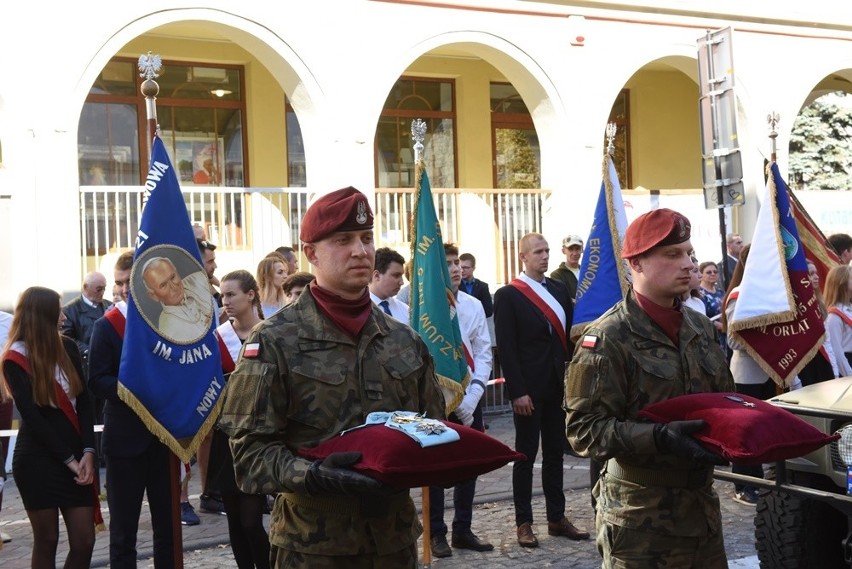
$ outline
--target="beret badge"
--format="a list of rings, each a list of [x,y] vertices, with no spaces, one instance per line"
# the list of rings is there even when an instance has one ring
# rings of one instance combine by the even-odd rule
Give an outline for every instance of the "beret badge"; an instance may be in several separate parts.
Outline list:
[[[368,219],[366,208],[366,202],[362,200],[358,202],[357,207],[356,222],[361,225],[366,224]]]

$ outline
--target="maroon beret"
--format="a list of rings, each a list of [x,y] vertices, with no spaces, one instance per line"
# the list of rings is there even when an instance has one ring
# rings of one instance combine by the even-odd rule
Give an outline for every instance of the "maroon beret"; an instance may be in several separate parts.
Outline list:
[[[322,196],[309,207],[302,220],[300,232],[300,240],[307,243],[319,241],[335,232],[364,230],[373,228],[374,216],[366,196],[356,189],[350,186]]]
[[[622,258],[626,259],[640,255],[657,246],[672,245],[682,243],[690,239],[691,224],[687,218],[678,212],[665,208],[661,208],[643,214],[635,219],[626,229],[622,251]]]

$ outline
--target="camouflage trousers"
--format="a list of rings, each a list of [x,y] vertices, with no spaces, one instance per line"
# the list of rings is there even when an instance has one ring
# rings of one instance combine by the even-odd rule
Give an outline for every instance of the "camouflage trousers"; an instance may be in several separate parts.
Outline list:
[[[599,513],[596,520],[597,530],[597,547],[603,559],[601,569],[728,569],[728,564],[725,553],[723,537],[721,533],[704,537],[688,537],[659,534],[605,523]]]
[[[372,554],[354,555],[330,556],[312,555],[290,550],[282,549],[272,545],[270,555],[271,567],[277,569],[416,569],[418,565],[418,552],[416,543],[393,553],[385,555]]]

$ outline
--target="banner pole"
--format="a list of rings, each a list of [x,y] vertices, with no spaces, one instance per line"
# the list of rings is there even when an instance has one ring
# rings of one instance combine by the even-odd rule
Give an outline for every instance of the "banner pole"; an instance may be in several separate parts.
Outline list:
[[[158,132],[158,128],[156,106],[156,98],[159,92],[159,85],[154,79],[160,75],[158,73],[162,66],[161,57],[149,51],[147,55],[141,55],[138,62],[138,68],[140,72],[140,77],[145,79],[141,85],[141,90],[146,102],[147,151],[149,164],[152,154],[153,138]]]
[[[423,569],[429,569],[431,565],[431,538],[430,515],[430,489],[427,485],[421,488],[422,497],[423,539]]]
[[[170,452],[169,464],[170,476],[171,511],[172,525],[173,551],[174,565],[175,569],[183,569],[183,558],[182,527],[180,509],[180,505],[181,485],[180,474],[183,464],[175,454]]]
[[[427,485],[421,488],[422,502],[423,550],[423,569],[429,569],[431,565],[431,538],[430,515],[430,489]],[[420,119],[412,120],[411,130],[412,138],[415,142],[413,147],[414,153],[414,165],[416,174],[418,168],[423,166],[420,163],[423,158],[423,152],[424,148],[423,141],[425,137],[426,127],[425,122]],[[415,175],[414,185],[416,191],[418,183],[418,176]],[[413,225],[417,221],[412,221]]]
[[[155,80],[162,66],[161,57],[149,51],[147,55],[141,55],[138,62],[139,76],[144,78],[140,89],[146,101],[147,150],[149,164],[151,159],[154,137],[159,131],[156,108],[156,97],[159,92],[159,85]],[[183,466],[179,459],[174,453],[170,452],[169,465],[169,470],[173,548],[174,569],[183,569],[183,557],[182,528],[180,510],[180,470]]]

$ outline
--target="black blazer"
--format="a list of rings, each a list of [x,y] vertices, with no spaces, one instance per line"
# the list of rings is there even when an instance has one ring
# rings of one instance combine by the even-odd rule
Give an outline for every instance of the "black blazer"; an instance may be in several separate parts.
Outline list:
[[[117,391],[118,377],[123,341],[107,318],[101,318],[94,323],[90,345],[89,369],[88,382],[89,390],[98,398],[105,400],[104,413],[104,429],[102,437],[102,450],[105,455],[129,458],[142,454],[154,440],[153,436],[134,412],[119,397]]]
[[[552,393],[563,394],[565,366],[574,349],[569,339],[568,352],[563,347],[559,335],[552,328],[545,315],[514,286],[506,285],[496,291],[494,299],[494,316],[497,351],[508,394],[512,400],[528,394],[534,402]],[[568,337],[573,314],[573,304],[569,300],[567,288],[560,282],[546,277],[546,286],[566,312],[566,337]]]
[[[85,389],[77,395],[75,404],[80,430],[79,434],[59,407],[37,405],[33,399],[32,384],[28,374],[16,363],[8,360],[3,363],[3,371],[13,394],[16,406],[21,417],[21,423],[17,438],[15,449],[15,454],[45,454],[53,456],[60,465],[72,456],[79,460],[82,456],[84,448],[95,448],[93,424],[94,417],[90,395]],[[63,346],[81,379],[85,380],[81,364],[80,356],[75,343],[72,339],[63,337]]]
[[[478,279],[474,278],[471,295],[481,301],[484,310],[486,318],[491,317],[493,313],[493,301],[488,284]],[[462,284],[461,289],[462,290],[467,293],[467,289]]]
[[[103,315],[103,311],[84,302],[81,295],[65,305],[63,309],[66,318],[61,327],[62,334],[76,341],[80,352],[85,361],[87,357],[91,333],[94,322]],[[113,304],[103,299],[102,303],[104,311],[109,309]]]
[[[727,290],[727,280],[725,272],[725,267],[727,264],[728,277],[732,276],[738,260],[727,254],[724,260],[717,263],[718,279],[719,285],[723,290]]]

